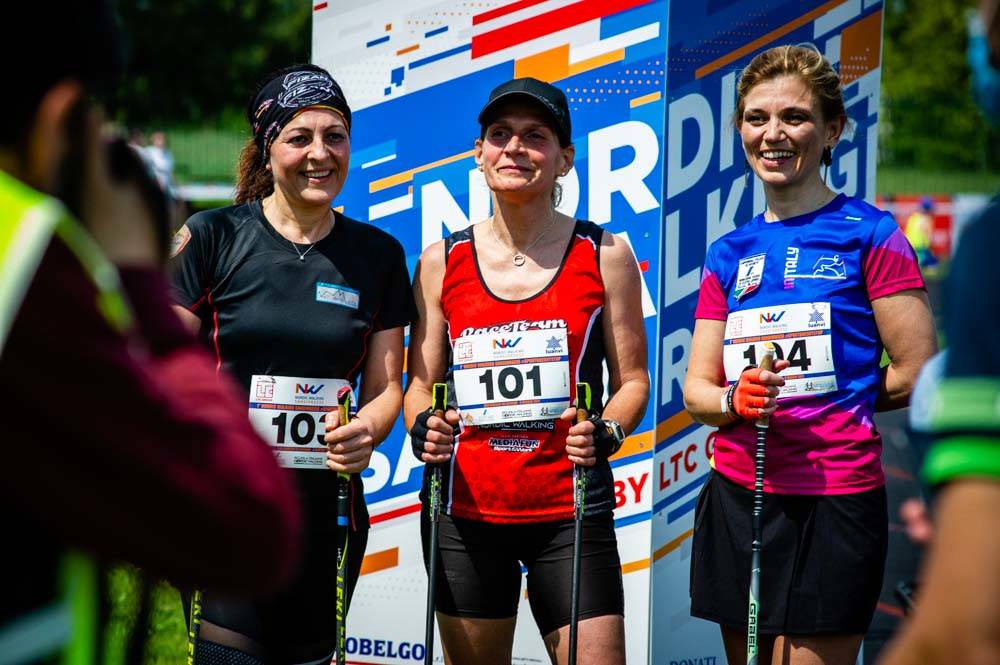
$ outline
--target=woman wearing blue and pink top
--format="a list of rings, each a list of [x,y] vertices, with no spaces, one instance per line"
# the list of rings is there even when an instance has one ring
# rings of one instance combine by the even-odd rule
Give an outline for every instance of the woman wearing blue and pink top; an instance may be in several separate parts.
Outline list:
[[[933,321],[914,253],[891,216],[857,199],[833,193],[820,175],[820,163],[827,165],[847,121],[838,76],[824,57],[810,48],[782,46],[757,55],[741,75],[735,120],[749,165],[765,185],[766,211],[712,244],[706,256],[684,396],[687,409],[697,421],[720,428],[714,435],[713,474],[700,495],[696,512],[691,584],[693,615],[720,623],[729,663],[743,663],[745,658],[756,435],[753,420],[771,414],[764,477],[765,493],[759,629],[760,663],[807,664],[853,663],[880,593],[887,542],[887,519],[880,435],[873,421],[873,412],[906,406],[918,368],[935,352]],[[775,342],[777,359],[773,372],[755,368],[765,341]],[[883,349],[889,353],[890,365],[880,368]]]

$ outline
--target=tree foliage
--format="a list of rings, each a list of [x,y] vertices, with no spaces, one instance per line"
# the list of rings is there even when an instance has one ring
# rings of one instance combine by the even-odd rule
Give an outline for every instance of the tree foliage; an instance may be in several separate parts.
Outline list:
[[[116,100],[117,118],[130,126],[206,126],[245,131],[244,107],[257,81],[271,71],[295,62],[310,60],[312,3],[305,0],[115,0],[129,40],[129,72]],[[881,151],[882,164],[938,170],[976,170],[1000,167],[1000,141],[978,112],[969,93],[969,71],[966,62],[966,16],[977,0],[885,0],[882,82]]]
[[[256,83],[269,72],[297,62],[308,62],[311,50],[311,2],[299,0],[171,0],[114,0],[128,40],[128,71],[114,104],[118,119],[129,125],[210,125],[244,129],[243,110]]]
[[[882,83],[882,162],[893,165],[941,170],[973,170],[998,167],[995,151],[997,135],[989,128],[970,96],[970,74],[966,59],[966,17],[976,4],[974,0],[885,0]]]

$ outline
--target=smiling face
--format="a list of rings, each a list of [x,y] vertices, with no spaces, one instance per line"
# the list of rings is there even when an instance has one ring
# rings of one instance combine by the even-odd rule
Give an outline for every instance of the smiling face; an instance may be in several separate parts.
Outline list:
[[[766,186],[779,188],[794,187],[819,181],[819,167],[824,147],[835,145],[844,127],[844,118],[825,119],[818,103],[808,86],[799,76],[786,75],[762,81],[748,91],[743,101],[743,113],[737,121],[748,163]]]
[[[350,153],[350,139],[344,119],[336,112],[326,109],[307,109],[288,122],[274,140],[270,149],[268,167],[274,177],[275,189],[294,207],[328,206],[341,190],[348,172]]]
[[[476,142],[476,161],[482,168],[487,184],[494,193],[524,199],[537,196],[551,196],[556,177],[564,175],[572,167],[574,150],[572,146],[562,147],[546,113],[535,104],[521,102],[511,102],[504,105],[485,129],[484,138]]]

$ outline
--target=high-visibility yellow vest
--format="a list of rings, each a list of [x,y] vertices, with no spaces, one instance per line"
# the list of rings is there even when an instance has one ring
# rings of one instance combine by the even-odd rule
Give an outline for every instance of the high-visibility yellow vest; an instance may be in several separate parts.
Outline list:
[[[58,201],[35,190],[0,170],[0,354],[30,284],[53,237],[57,237],[71,250],[97,288],[96,307],[114,329],[124,332],[131,326],[131,312],[121,288],[117,270],[86,230],[76,222]],[[62,662],[68,665],[91,665],[97,657],[98,603],[101,584],[96,567],[89,558],[70,552],[63,559],[58,575],[63,592],[59,601],[0,626],[0,664],[29,662],[51,657],[62,651]]]

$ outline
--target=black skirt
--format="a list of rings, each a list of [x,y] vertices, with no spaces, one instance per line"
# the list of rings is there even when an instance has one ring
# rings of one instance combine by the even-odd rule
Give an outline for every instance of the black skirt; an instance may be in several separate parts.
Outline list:
[[[881,589],[888,542],[888,520],[885,487],[855,494],[820,496],[765,494],[760,589],[760,634],[778,635],[832,633],[853,634],[867,632]],[[753,492],[734,483],[714,471],[697,499],[691,573],[692,615],[735,629],[745,629],[747,624]]]

